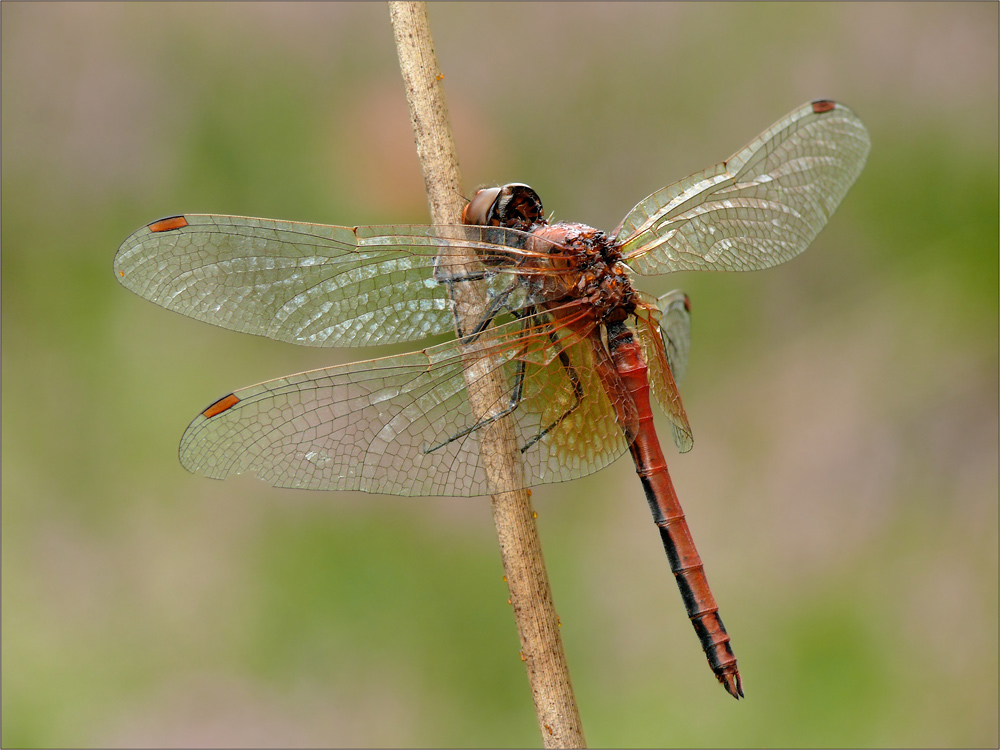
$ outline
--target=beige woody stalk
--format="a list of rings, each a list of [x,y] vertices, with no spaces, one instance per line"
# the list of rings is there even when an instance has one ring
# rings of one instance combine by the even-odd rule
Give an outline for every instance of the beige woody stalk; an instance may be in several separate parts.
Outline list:
[[[507,417],[493,422],[477,432],[483,462],[493,490],[492,507],[506,577],[520,637],[521,656],[526,666],[544,748],[585,747],[579,712],[574,697],[529,494],[524,485],[520,451]],[[457,157],[443,96],[442,85],[432,41],[425,2],[389,2],[389,8],[414,131],[418,155],[422,167],[433,223],[445,225],[459,224],[464,203]],[[462,329],[471,330],[467,321],[481,320],[486,309],[484,293],[474,281],[453,284],[456,315]],[[489,404],[502,402],[503,383],[496,377],[466,378],[474,415],[487,415]],[[474,346],[467,355],[475,357]]]

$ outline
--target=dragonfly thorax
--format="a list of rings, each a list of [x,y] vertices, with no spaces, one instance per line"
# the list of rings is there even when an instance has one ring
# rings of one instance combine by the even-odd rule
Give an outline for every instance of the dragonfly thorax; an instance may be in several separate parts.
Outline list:
[[[561,222],[536,227],[531,236],[536,239],[535,250],[547,252],[543,260],[536,261],[551,273],[542,276],[546,299],[562,301],[577,300],[586,301],[593,309],[595,317],[605,322],[622,321],[636,309],[635,292],[625,270],[619,262],[621,257],[616,245],[601,231],[584,224]]]
[[[530,232],[531,240],[525,244],[530,255],[522,262],[521,270],[534,270],[530,283],[534,293],[551,304],[557,305],[572,300],[584,301],[591,306],[594,317],[604,322],[622,321],[635,310],[635,293],[620,262],[621,256],[618,246],[603,232],[585,224],[564,222],[549,225],[545,218],[540,197],[530,186],[520,183],[510,183],[499,187],[485,188],[478,191],[463,210],[462,223],[489,226],[495,226]]]

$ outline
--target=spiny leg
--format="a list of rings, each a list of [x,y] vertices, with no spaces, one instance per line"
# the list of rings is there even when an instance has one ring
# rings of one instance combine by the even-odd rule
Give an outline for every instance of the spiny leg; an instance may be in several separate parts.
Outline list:
[[[490,294],[489,308],[485,311],[481,319],[473,328],[471,332],[467,334],[459,328],[457,332],[460,338],[480,335],[500,313],[505,308],[519,317],[516,312],[507,307],[507,301],[513,292],[521,286],[518,281],[514,281],[499,294]],[[496,275],[487,271],[444,275],[443,273],[439,273],[439,267],[435,267],[434,277],[436,281],[447,285],[449,290],[449,296],[453,298],[452,289],[452,284],[469,281],[481,281]]]
[[[479,324],[477,324],[469,336],[476,336],[483,332],[496,317],[500,312],[502,308],[506,307],[506,303],[511,294],[520,286],[516,281],[506,288],[503,292],[498,295],[494,296],[489,308],[484,314],[483,318]],[[516,318],[521,318],[525,316],[524,314],[507,308]]]
[[[558,337],[554,331],[549,331],[549,337],[553,344],[558,350],[558,357],[563,368],[567,373],[572,385],[575,402],[561,415],[554,421],[540,432],[520,449],[523,454],[554,429],[583,403],[583,388],[580,382],[579,374],[570,362],[569,357],[563,349],[559,348]]]
[[[522,341],[520,352],[517,358],[517,367],[515,385],[508,406],[499,412],[477,421],[474,425],[450,436],[444,441],[432,447],[423,449],[424,454],[430,453],[466,436],[479,429],[513,412],[522,401],[526,366],[524,356],[527,350],[528,342]],[[532,313],[528,311],[514,311],[515,316],[527,319]],[[521,331],[527,330],[527,321],[526,319]]]

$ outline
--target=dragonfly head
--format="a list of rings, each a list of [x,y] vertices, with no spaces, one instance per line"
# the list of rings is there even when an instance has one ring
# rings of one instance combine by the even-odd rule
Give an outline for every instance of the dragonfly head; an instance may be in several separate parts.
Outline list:
[[[477,192],[463,210],[462,220],[465,224],[501,227],[529,231],[535,226],[545,223],[541,200],[536,192],[529,186],[521,183],[510,183],[501,187],[485,188]]]

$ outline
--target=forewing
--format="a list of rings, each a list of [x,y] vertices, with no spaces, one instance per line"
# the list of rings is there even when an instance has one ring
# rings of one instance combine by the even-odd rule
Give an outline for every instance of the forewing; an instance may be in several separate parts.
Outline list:
[[[803,106],[790,113],[725,162],[684,179],[647,197],[627,215],[615,235],[627,263],[640,274],[657,274],[683,270],[717,270],[740,271],[763,269],[783,262],[802,252],[821,230],[863,168],[870,146],[869,134],[858,117],[846,106],[830,101],[816,101]]]
[[[164,307],[205,322],[282,341],[313,346],[358,346],[404,342],[454,329],[446,279],[479,278],[487,285],[487,295],[498,295],[514,281],[508,273],[523,261],[527,235],[513,230],[459,226],[432,227],[419,225],[346,227],[231,216],[190,214],[156,221],[132,234],[121,246],[114,261],[116,278],[132,291]],[[478,259],[468,267],[462,264],[470,251]]]
[[[553,330],[542,317],[500,325],[475,342],[476,358],[468,358],[468,340],[458,340],[413,353],[316,370],[255,385],[218,400],[191,423],[181,440],[180,460],[187,469],[216,479],[249,472],[274,486],[326,490],[358,490],[403,495],[479,495],[491,492],[478,446],[483,423],[472,415],[463,374],[470,368],[479,378],[492,371],[504,385],[502,395],[486,412],[496,417],[507,410],[524,458],[526,486],[579,477],[603,467],[627,448],[598,382],[595,390],[585,340]],[[565,414],[575,402],[572,370],[590,388],[571,414]],[[572,368],[566,369],[558,352],[564,352]]]

